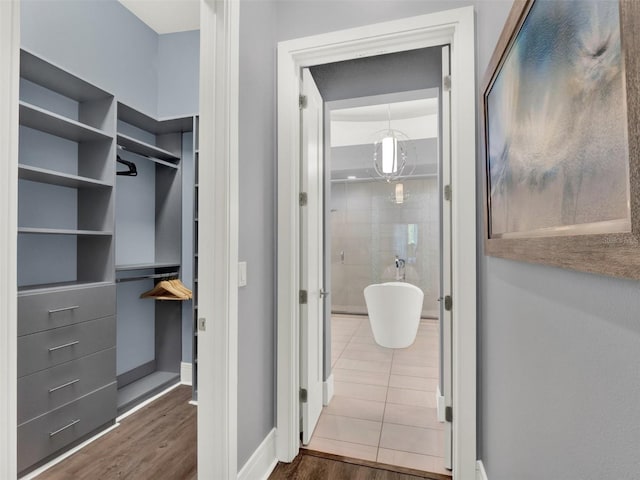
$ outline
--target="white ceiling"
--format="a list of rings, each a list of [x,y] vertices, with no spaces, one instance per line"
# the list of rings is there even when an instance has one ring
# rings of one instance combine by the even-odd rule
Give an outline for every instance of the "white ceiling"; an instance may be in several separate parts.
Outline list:
[[[438,113],[438,98],[429,98],[424,99],[396,102],[389,104],[380,104],[349,108],[337,109],[331,111],[331,121],[369,121],[382,120],[386,121],[390,115],[392,120],[401,119],[409,119]]]
[[[199,0],[118,0],[121,4],[129,10],[158,34],[163,34],[194,30],[200,29],[200,4]]]
[[[413,140],[437,138],[438,134],[438,98],[433,98],[387,104],[341,109],[331,111],[331,146],[336,147],[369,144],[376,140],[376,134],[389,128],[389,110],[391,119],[391,128],[399,130]]]

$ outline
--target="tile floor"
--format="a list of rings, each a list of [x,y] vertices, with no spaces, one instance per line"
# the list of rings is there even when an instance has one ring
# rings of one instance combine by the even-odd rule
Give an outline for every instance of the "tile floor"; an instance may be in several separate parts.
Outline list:
[[[436,420],[436,394],[439,372],[439,328],[437,320],[422,320],[415,343],[407,349],[388,349],[376,345],[367,316],[334,315],[332,319],[332,361],[334,380],[334,396],[329,406],[324,407],[308,448],[325,452],[437,473],[450,474],[443,466],[444,444],[443,424]]]

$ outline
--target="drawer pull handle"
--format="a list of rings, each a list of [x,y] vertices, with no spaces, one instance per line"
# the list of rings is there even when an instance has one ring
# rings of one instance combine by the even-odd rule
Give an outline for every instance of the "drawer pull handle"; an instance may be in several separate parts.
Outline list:
[[[75,425],[80,422],[80,419],[76,419],[72,421],[72,422],[65,426],[60,428],[57,430],[49,433],[49,437],[52,437]]]
[[[60,312],[74,310],[79,308],[81,307],[77,305],[73,305],[75,306],[72,306],[61,308],[49,310],[48,311],[49,314],[58,313]]]
[[[63,388],[70,386],[80,381],[78,380],[80,379],[75,379],[59,386],[52,388],[47,391],[50,393],[52,393]]]
[[[79,344],[79,341],[74,341],[72,342],[58,346],[49,348],[48,351],[51,352],[61,349],[66,348]]]

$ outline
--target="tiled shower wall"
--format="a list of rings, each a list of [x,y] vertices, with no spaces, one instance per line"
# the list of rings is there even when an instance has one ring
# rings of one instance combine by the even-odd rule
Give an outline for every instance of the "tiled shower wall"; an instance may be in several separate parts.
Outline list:
[[[331,214],[332,311],[343,313],[366,313],[366,309],[363,291],[366,285],[396,280],[395,256],[406,260],[405,280],[421,288],[424,293],[423,316],[437,318],[439,289],[439,247],[438,186],[437,176],[429,177],[402,181],[406,199],[401,205],[394,202],[395,185],[377,181],[333,182],[331,190]]]

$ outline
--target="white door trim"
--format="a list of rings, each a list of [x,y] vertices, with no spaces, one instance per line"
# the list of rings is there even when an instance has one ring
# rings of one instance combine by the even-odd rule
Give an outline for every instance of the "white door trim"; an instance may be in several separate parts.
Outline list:
[[[0,1],[0,183],[0,272],[0,352],[0,383],[5,391],[0,396],[0,478],[13,479],[17,477],[17,409],[16,404],[17,390],[17,222],[18,132],[19,62],[20,33],[19,0]]]
[[[213,294],[201,296],[199,310],[208,320],[208,328],[199,338],[199,365],[202,373],[199,384],[198,447],[198,471],[200,478],[237,479],[237,336],[238,152],[238,82],[239,6],[237,0],[201,0],[201,27],[200,128],[205,134],[200,136],[200,224],[199,241],[201,246],[199,260],[205,268],[199,269],[200,288]],[[20,27],[19,0],[0,1],[0,136],[0,194],[1,198],[0,223],[3,227],[0,234],[0,314],[5,321],[0,322],[0,385],[4,385],[5,393],[0,396],[0,478],[16,478],[17,373],[17,215],[18,116]]]
[[[239,184],[238,180],[239,50],[239,2],[235,0],[201,0],[200,60],[199,191],[199,289],[198,308],[200,317],[206,318],[206,331],[198,331],[198,478],[205,479],[236,480],[237,476],[238,294],[238,225],[239,217],[238,200]]]
[[[299,407],[298,396],[299,362],[298,297],[299,279],[298,256],[300,250],[298,204],[300,165],[300,121],[298,104],[300,68],[326,63],[451,43],[452,79],[452,164],[453,324],[453,383],[454,477],[460,479],[474,478],[476,465],[476,212],[475,179],[476,148],[475,28],[473,6],[441,12],[282,42],[278,46],[278,175],[277,384],[277,454],[280,461],[290,462],[297,455],[299,448]]]

